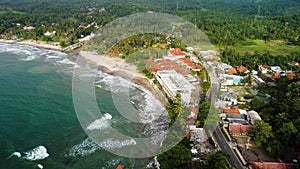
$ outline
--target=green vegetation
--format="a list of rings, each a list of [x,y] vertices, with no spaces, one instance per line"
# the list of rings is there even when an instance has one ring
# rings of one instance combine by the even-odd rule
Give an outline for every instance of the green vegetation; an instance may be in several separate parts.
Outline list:
[[[196,168],[195,164],[192,161],[192,156],[190,152],[191,147],[190,146],[190,141],[185,138],[178,144],[174,147],[168,151],[162,154],[158,155],[158,160],[160,163],[160,167],[161,169],[180,168]]]
[[[273,0],[271,4],[266,1],[236,0],[238,1],[224,0],[203,1],[195,0],[182,0],[178,4],[171,1],[149,0],[140,1],[138,0],[117,0],[113,1],[107,0],[100,1],[92,0],[65,1],[57,0],[42,0],[38,1],[28,0],[18,1],[0,0],[1,18],[0,33],[4,33],[8,36],[13,34],[18,36],[19,38],[44,40],[60,42],[62,46],[73,44],[83,35],[87,35],[113,20],[133,13],[144,12],[151,10],[178,15],[198,26],[211,39],[212,43],[217,45],[222,50],[229,46],[239,53],[252,52],[263,53],[267,51],[271,54],[284,55],[294,52],[298,52],[299,38],[300,30],[298,24],[300,20],[299,11],[300,6],[298,1],[292,0]],[[56,30],[58,34],[49,39],[41,37],[41,34],[48,30]],[[26,25],[32,25],[39,31],[27,31],[22,28]],[[97,23],[98,27],[94,25],[87,27],[87,26],[93,22]],[[21,23],[19,27],[12,23]],[[87,28],[78,28],[82,24]],[[198,47],[203,48],[202,43]]]
[[[212,154],[208,154],[208,157],[207,162],[200,167],[202,169],[229,169],[229,167],[227,163],[225,154],[221,151],[219,151],[217,152]]]
[[[295,45],[289,45],[289,43],[288,41],[278,40],[272,40],[268,41],[260,40],[247,40],[244,42],[238,43],[233,46],[229,46],[232,48],[238,53],[243,54],[246,52],[250,52],[255,53],[253,52],[263,53],[267,52],[271,54],[272,55],[286,55],[292,52],[300,52],[299,46]]]
[[[251,136],[254,142],[257,146],[261,146],[263,144],[268,142],[270,137],[272,137],[272,127],[267,123],[262,120],[260,121],[255,121],[254,128],[250,131],[249,136]]]
[[[299,102],[300,104],[300,84],[299,80],[289,80],[286,78],[282,78],[277,81],[277,86],[260,85],[258,88],[260,92],[269,94],[273,96],[266,101],[264,101],[257,97],[252,100],[250,106],[253,109],[259,112],[265,122],[262,121],[255,123],[256,128],[251,131],[251,135],[257,145],[265,146],[266,150],[272,155],[276,157],[283,158],[283,156],[288,147],[294,147],[299,160],[300,148],[299,144],[300,138],[300,133],[299,129],[300,123],[300,117],[299,113],[300,109]]]
[[[196,122],[195,123],[197,127],[203,127],[207,117],[208,116],[211,105],[210,102],[204,101],[199,105],[199,110]]]

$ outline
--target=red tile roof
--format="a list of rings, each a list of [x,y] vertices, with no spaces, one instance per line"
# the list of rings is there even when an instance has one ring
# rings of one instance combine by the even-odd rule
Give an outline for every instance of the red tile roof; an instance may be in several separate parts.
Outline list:
[[[124,169],[124,165],[121,165],[119,164],[116,169]]]
[[[184,75],[189,74],[191,73],[184,68],[178,64],[168,59],[162,59],[164,60],[160,60],[156,61],[160,64],[160,66],[166,70],[174,70],[178,72],[179,73],[183,74]]]
[[[278,73],[276,73],[272,75],[272,78],[275,79],[279,79],[280,78],[280,74]]]
[[[291,80],[295,78],[296,75],[293,73],[291,73],[287,75],[287,78]]]
[[[298,66],[300,64],[297,62],[293,61],[288,63],[291,65]]]
[[[235,106],[234,106],[229,109],[223,109],[223,113],[232,114],[240,114],[240,113],[237,107]]]
[[[244,66],[240,65],[242,66],[238,66],[237,69],[239,72],[246,72],[248,69]]]
[[[254,127],[251,125],[235,124],[230,124],[229,127],[230,132],[232,135],[239,136],[244,136],[248,135],[249,131]]]
[[[170,49],[170,53],[174,56],[182,56],[186,54],[179,48],[173,48],[175,49]]]
[[[266,69],[270,68],[269,67],[268,65],[264,65],[260,66]]]
[[[271,162],[250,162],[250,165],[252,169],[295,169],[296,167],[296,165],[292,163],[287,163]]]
[[[238,71],[234,68],[229,68],[228,70],[228,74],[236,74],[237,72]]]

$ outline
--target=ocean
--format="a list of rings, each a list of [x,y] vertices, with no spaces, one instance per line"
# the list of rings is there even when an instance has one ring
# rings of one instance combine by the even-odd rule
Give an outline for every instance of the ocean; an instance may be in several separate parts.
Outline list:
[[[153,162],[153,158],[129,158],[118,156],[108,152],[89,138],[80,124],[74,109],[72,94],[72,77],[74,70],[80,67],[76,62],[77,56],[56,51],[44,50],[29,46],[22,45],[0,44],[0,169],[34,169],[38,168],[51,169],[115,169],[119,164],[123,164],[127,168],[151,168],[149,164]],[[158,132],[164,132],[167,128],[169,119],[163,105],[148,91],[141,86],[135,85],[119,77],[112,76],[95,69],[97,75],[95,85],[97,100],[101,112],[105,113],[111,117],[102,125],[107,125],[112,127],[119,132],[126,135],[134,137],[143,137],[153,135]],[[119,100],[123,101],[122,91],[127,89],[130,85],[130,99],[132,104],[138,109],[137,113],[145,118],[146,123],[135,123],[121,116],[114,104],[112,93],[116,95],[120,94]],[[118,144],[106,142],[103,146],[108,146],[113,149],[128,145],[123,143]],[[153,116],[161,115],[157,120],[149,120]],[[112,89],[112,83],[120,83]]]

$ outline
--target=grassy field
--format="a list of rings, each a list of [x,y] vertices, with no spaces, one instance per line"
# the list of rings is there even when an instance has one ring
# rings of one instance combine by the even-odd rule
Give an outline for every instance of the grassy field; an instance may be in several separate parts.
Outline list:
[[[255,51],[262,53],[267,51],[271,53],[269,54],[282,55],[286,55],[293,52],[300,52],[300,47],[295,45],[288,45],[287,46],[286,41],[280,40],[275,40],[267,41],[266,43],[262,40],[249,40],[248,42],[244,43],[240,43],[233,46],[230,46],[238,52],[240,53],[251,52],[257,52]]]

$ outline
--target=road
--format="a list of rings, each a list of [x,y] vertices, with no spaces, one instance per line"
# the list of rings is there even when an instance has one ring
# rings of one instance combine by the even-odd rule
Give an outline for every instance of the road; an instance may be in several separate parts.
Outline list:
[[[236,168],[237,169],[244,169],[244,167],[237,156],[232,148],[232,147],[227,140],[227,139],[221,131],[219,126],[220,125],[216,124],[216,128],[213,131],[213,135],[214,139],[217,143],[220,149],[227,155],[227,159],[229,163],[231,166]],[[208,96],[210,96],[206,99],[211,102],[212,105],[215,104],[217,97],[217,93],[219,90],[220,84],[217,76],[215,72],[213,71],[208,71],[208,74],[210,78],[211,82],[211,88],[209,92],[210,92]],[[207,71],[208,65],[204,64],[204,65]]]
[[[243,169],[244,167],[230,145],[218,126],[213,134],[214,137],[221,150],[227,155],[227,159],[230,165],[236,168],[237,169]]]

